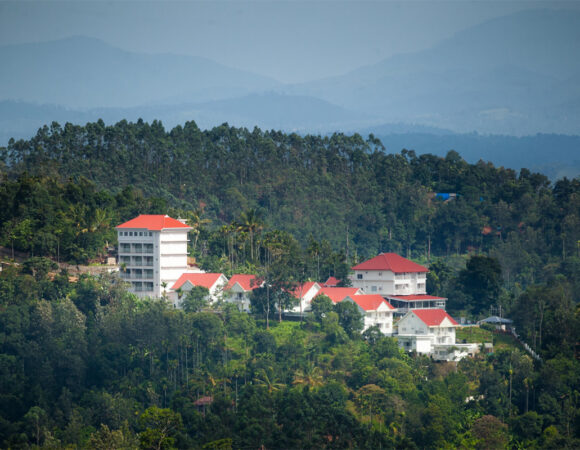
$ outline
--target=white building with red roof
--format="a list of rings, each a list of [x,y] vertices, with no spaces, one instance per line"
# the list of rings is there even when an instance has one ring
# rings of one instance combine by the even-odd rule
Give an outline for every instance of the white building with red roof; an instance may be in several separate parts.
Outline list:
[[[187,259],[187,234],[192,228],[182,222],[165,215],[141,215],[116,227],[118,234],[118,262],[120,266],[120,274],[123,279],[130,283],[130,291],[141,297],[160,297],[178,279],[180,275],[188,270]]]
[[[207,300],[212,303],[218,300],[228,283],[227,277],[221,273],[183,273],[171,287],[172,297],[178,304],[180,293],[182,297],[195,287],[199,286],[207,288],[209,292],[209,296]]]
[[[310,281],[299,285],[290,292],[289,293],[299,301],[297,306],[293,307],[289,312],[298,313],[303,313],[309,310],[310,312],[312,299],[315,297],[322,288],[319,283]]]
[[[236,304],[241,311],[250,312],[250,295],[253,290],[261,287],[264,283],[264,281],[260,279],[255,275],[243,274],[235,274],[230,279],[224,290],[225,294],[225,300],[232,303]]]
[[[478,351],[477,344],[457,344],[455,330],[459,325],[451,316],[442,309],[416,309],[408,311],[406,315],[400,319],[397,325],[398,331],[397,337],[399,344],[404,350],[429,355],[437,360],[456,361],[470,354],[472,355]]]
[[[410,309],[419,308],[428,308],[445,309],[446,298],[430,296],[426,294],[426,280],[427,268],[394,253],[382,253],[375,257],[352,267],[353,273],[350,278],[353,286],[363,289],[366,294],[379,294],[386,298],[398,311],[405,312]]]
[[[367,329],[373,326],[378,326],[382,334],[389,336],[391,336],[393,332],[393,313],[395,310],[380,294],[367,294],[365,295],[356,295],[348,296],[342,301],[350,301],[357,305],[364,318],[364,323],[363,332]]]

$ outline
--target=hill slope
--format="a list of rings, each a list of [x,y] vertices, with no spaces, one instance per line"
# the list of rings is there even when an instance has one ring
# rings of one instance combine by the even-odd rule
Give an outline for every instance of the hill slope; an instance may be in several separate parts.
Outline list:
[[[156,102],[172,103],[188,101],[207,101],[245,94],[252,91],[277,86],[277,82],[269,78],[226,67],[205,58],[167,54],[142,54],[121,50],[96,39],[83,37],[72,37],[67,39],[43,43],[15,45],[0,47],[0,99],[18,100],[37,103],[51,103],[74,108],[115,107],[129,107]]]
[[[580,14],[575,12],[538,10],[522,12],[495,19],[463,31],[425,51],[393,57],[368,67],[364,67],[342,76],[294,86],[287,91],[319,97],[341,106],[379,116],[386,122],[401,122],[420,123],[460,131],[474,131],[521,135],[548,132],[575,134],[580,133],[580,62],[574,56],[580,46]]]

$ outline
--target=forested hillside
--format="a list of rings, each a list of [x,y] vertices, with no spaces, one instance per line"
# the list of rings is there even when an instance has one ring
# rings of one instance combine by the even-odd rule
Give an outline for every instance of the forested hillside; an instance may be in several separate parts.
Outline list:
[[[140,123],[45,126],[30,141],[13,141],[1,152],[0,243],[9,255],[0,276],[0,446],[8,448],[54,447],[127,448],[360,448],[504,448],[578,448],[580,435],[580,368],[578,364],[580,264],[580,179],[551,182],[541,174],[495,167],[490,163],[468,164],[454,151],[444,158],[410,152],[388,153],[374,136],[301,136],[272,131],[238,129],[225,125],[205,132],[191,122],[166,132],[160,122]],[[220,304],[211,312],[173,310],[161,301],[135,299],[116,276],[70,278],[55,262],[85,263],[100,259],[116,241],[115,226],[142,213],[165,213],[186,218],[191,226],[190,251],[203,269],[227,273],[263,273],[267,264],[270,277],[293,283],[309,280],[323,281],[331,274],[345,281],[350,266],[381,251],[394,251],[429,266],[428,292],[447,297],[450,312],[456,317],[481,318],[498,306],[516,322],[518,333],[543,357],[536,362],[512,342],[489,355],[463,361],[456,368],[399,352],[394,341],[371,329],[362,338],[349,327],[345,311],[330,309],[301,323],[273,323],[268,331],[259,310],[247,316]],[[19,266],[9,260],[24,254]]]
[[[44,127],[31,140],[11,142],[1,156],[11,179],[23,173],[33,176],[53,177],[64,182],[84,177],[101,189],[117,193],[129,185],[149,196],[162,197],[171,208],[198,209],[216,226],[232,222],[244,211],[255,209],[262,211],[267,224],[291,232],[303,243],[310,234],[317,240],[326,239],[336,248],[345,247],[347,239],[362,257],[372,256],[380,250],[396,251],[410,256],[441,255],[465,252],[469,247],[487,251],[501,242],[517,243],[525,249],[531,233],[548,257],[560,257],[576,252],[578,238],[578,181],[561,180],[551,186],[547,178],[539,174],[494,167],[491,163],[468,164],[453,150],[444,158],[403,151],[399,154],[386,153],[377,139],[337,134],[330,137],[289,135],[273,131],[237,129],[226,125],[203,132],[192,121],[166,132],[160,122],[150,124],[120,122],[112,127],[98,121],[82,127],[72,125]],[[434,193],[458,193],[457,200],[446,203],[432,197]],[[483,227],[491,227],[494,233],[482,234]]]

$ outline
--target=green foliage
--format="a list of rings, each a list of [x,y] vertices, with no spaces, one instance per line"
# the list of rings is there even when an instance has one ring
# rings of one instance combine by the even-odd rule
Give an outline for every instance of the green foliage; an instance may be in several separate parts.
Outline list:
[[[339,315],[339,323],[351,338],[359,335],[364,326],[364,318],[358,307],[354,302],[348,301],[345,301],[338,303],[334,306],[334,311]]]
[[[467,164],[455,151],[443,158],[406,151],[388,155],[374,139],[356,135],[308,136],[222,126],[202,132],[192,121],[167,132],[160,123],[122,122],[110,127],[102,123],[43,127],[32,140],[12,142],[5,151],[6,175],[0,184],[0,241],[8,258],[24,262],[20,265],[5,264],[0,275],[0,447],[7,448],[51,447],[56,448],[486,448],[516,447],[579,448],[580,386],[576,344],[580,340],[578,324],[580,181],[563,179],[552,185],[542,175],[497,168],[488,163]],[[396,251],[430,266],[428,293],[448,298],[450,311],[483,315],[495,305],[515,321],[519,335],[542,355],[542,362],[531,359],[513,337],[494,333],[495,353],[462,360],[456,367],[405,354],[394,339],[370,329],[359,339],[363,319],[354,303],[333,304],[321,296],[312,302],[312,320],[262,325],[293,302],[290,292],[303,282],[335,276],[347,285],[349,267],[380,251]],[[189,251],[203,268],[228,273],[256,273],[267,283],[252,294],[252,316],[226,305],[214,312],[202,311],[206,291],[181,292],[184,310],[174,310],[165,301],[134,298],[117,276],[81,276],[73,283],[53,262],[84,262],[101,259],[117,237],[114,226],[141,213],[166,213],[187,218],[192,228]],[[435,197],[436,191],[460,194],[447,202]],[[489,339],[458,331],[458,339]]]
[[[312,316],[318,323],[322,323],[322,320],[329,312],[333,310],[334,305],[331,299],[324,295],[318,295],[312,300],[311,305],[311,312]]]
[[[480,359],[466,359],[457,366],[434,363],[423,357],[412,358],[400,350],[395,339],[367,332],[367,340],[349,338],[337,312],[330,310],[315,327],[295,322],[274,323],[270,331],[256,326],[253,318],[230,307],[218,313],[177,311],[162,301],[135,299],[109,277],[82,277],[65,296],[49,301],[38,299],[39,286],[60,281],[37,279],[22,272],[7,269],[0,276],[9,293],[22,276],[31,287],[28,295],[4,298],[0,312],[0,441],[3,447],[40,446],[94,448],[236,448],[245,446],[324,447],[330,442],[353,448],[402,446],[407,448],[456,447],[500,448],[511,440],[529,447],[556,444],[573,448],[578,442],[576,424],[580,405],[577,393],[580,387],[578,362],[563,353],[537,366],[529,356],[511,348]]]
[[[140,425],[143,429],[139,436],[140,442],[139,448],[144,449],[173,449],[176,441],[175,435],[182,429],[182,420],[180,415],[169,409],[162,409],[155,407],[149,407],[140,417]]]
[[[185,312],[198,312],[202,310],[208,303],[209,293],[209,289],[203,286],[195,286],[186,293],[183,299],[181,299],[181,306]]]

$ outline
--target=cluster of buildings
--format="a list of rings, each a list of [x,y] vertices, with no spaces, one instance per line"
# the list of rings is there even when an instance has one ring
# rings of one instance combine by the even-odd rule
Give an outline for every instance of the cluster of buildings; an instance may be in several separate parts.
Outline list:
[[[338,287],[339,281],[332,277],[323,283],[308,282],[296,287],[291,293],[297,300],[297,305],[288,312],[305,313],[310,311],[313,299],[323,294],[336,303],[347,301],[354,303],[364,317],[364,330],[376,325],[386,336],[397,336],[399,344],[406,350],[431,355],[434,359],[452,361],[477,352],[477,344],[456,344],[455,330],[458,324],[445,310],[446,299],[426,294],[426,276],[428,269],[394,253],[382,253],[353,267],[350,279],[352,287]],[[187,292],[197,286],[203,286],[209,290],[208,302],[222,300],[236,304],[241,311],[250,311],[251,292],[264,284],[255,275],[237,274],[228,279],[223,273],[204,273],[188,263],[187,236],[191,228],[183,221],[162,215],[141,215],[118,226],[118,260],[121,277],[130,284],[130,290],[139,296],[146,297],[166,298],[177,308]],[[394,317],[400,318],[395,325]]]

